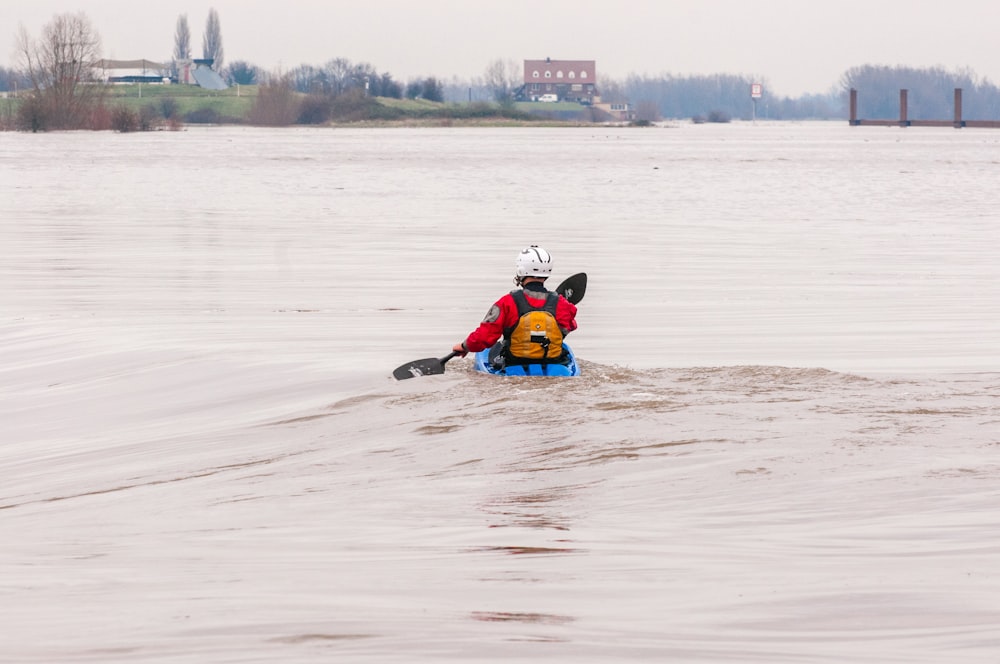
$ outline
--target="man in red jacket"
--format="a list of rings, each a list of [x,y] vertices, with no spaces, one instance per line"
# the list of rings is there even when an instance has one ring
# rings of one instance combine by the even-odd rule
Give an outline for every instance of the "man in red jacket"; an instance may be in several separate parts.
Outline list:
[[[564,336],[578,327],[575,319],[577,308],[562,296],[545,288],[545,281],[552,273],[552,257],[544,248],[533,245],[521,251],[515,262],[515,284],[519,287],[500,298],[491,308],[482,322],[465,340],[455,345],[452,349],[463,357],[469,352],[477,352],[493,346],[503,335],[503,340],[490,354],[490,361],[496,366],[502,358],[503,364],[557,363],[565,360],[562,343]]]

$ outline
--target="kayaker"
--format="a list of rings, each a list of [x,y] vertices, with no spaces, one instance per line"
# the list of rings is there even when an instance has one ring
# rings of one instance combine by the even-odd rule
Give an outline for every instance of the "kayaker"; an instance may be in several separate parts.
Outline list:
[[[576,319],[577,307],[561,295],[546,289],[545,281],[551,275],[553,264],[551,255],[536,244],[522,250],[515,261],[514,284],[519,287],[506,294],[493,304],[479,327],[452,348],[460,356],[490,348],[490,362],[496,367],[512,364],[556,363],[564,360],[562,341],[567,334],[577,328]]]

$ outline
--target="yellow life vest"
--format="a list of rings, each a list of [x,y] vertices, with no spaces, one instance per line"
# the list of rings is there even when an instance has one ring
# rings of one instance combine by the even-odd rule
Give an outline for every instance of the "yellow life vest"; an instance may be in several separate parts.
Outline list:
[[[521,363],[559,361],[563,355],[563,332],[559,327],[555,317],[559,294],[552,292],[545,293],[546,300],[542,306],[536,307],[530,304],[523,290],[516,290],[511,293],[517,307],[519,320],[513,327],[505,330],[504,334],[508,341],[507,354],[513,361]]]

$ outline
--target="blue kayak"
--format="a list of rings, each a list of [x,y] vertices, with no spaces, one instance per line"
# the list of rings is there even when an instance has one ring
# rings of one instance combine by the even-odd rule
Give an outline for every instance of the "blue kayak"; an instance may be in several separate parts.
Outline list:
[[[511,376],[577,376],[581,374],[572,349],[565,342],[563,346],[566,352],[567,358],[563,363],[532,364],[507,366],[499,369],[493,366],[490,361],[491,348],[475,353],[474,360],[474,367],[476,371],[494,375]]]

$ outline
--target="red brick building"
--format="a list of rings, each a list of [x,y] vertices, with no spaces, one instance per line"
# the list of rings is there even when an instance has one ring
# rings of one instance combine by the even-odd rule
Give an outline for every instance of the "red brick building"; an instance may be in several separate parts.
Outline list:
[[[599,99],[599,94],[596,88],[597,77],[595,60],[554,60],[547,58],[543,60],[524,60],[524,99],[538,101],[544,95],[555,95],[559,101],[571,101],[590,104]]]

